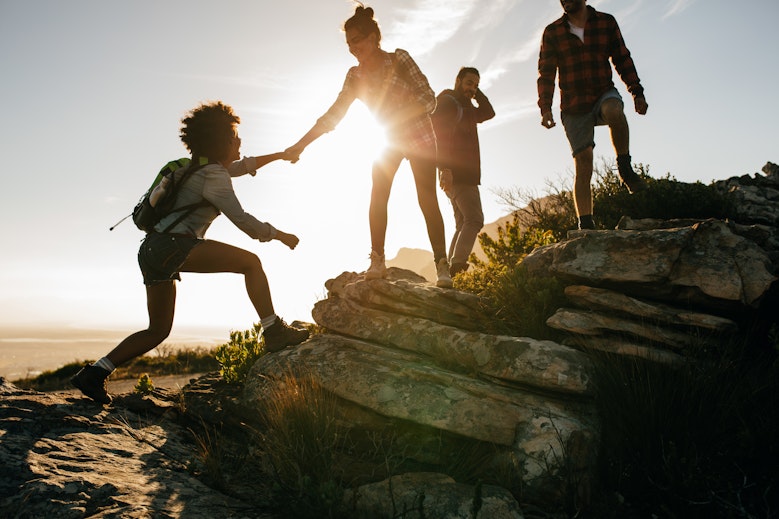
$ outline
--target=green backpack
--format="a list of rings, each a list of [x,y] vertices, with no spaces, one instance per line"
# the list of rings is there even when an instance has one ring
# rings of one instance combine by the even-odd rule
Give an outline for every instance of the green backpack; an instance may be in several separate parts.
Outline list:
[[[181,158],[167,163],[159,172],[151,185],[136,205],[132,213],[110,228],[112,230],[128,217],[132,216],[135,225],[141,230],[147,233],[153,232],[155,227],[161,219],[173,213],[181,213],[179,217],[163,229],[162,233],[167,232],[180,222],[188,215],[198,208],[212,205],[205,200],[173,209],[177,194],[181,187],[193,173],[208,164],[208,159],[200,158],[197,164],[193,164],[189,158]],[[182,168],[187,168],[181,173],[177,174]]]

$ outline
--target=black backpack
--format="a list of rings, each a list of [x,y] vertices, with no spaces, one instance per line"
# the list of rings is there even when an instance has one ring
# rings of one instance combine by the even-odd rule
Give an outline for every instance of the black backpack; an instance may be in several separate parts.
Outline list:
[[[135,225],[141,230],[148,233],[153,232],[154,228],[161,219],[170,214],[181,212],[180,216],[160,232],[166,233],[197,208],[212,205],[206,200],[173,209],[177,194],[181,187],[193,173],[208,164],[207,159],[201,159],[198,164],[193,164],[189,158],[181,158],[167,163],[160,171],[151,185],[136,205],[132,213],[110,228],[112,230],[128,217],[132,216]],[[181,173],[177,173],[183,168],[187,168]]]

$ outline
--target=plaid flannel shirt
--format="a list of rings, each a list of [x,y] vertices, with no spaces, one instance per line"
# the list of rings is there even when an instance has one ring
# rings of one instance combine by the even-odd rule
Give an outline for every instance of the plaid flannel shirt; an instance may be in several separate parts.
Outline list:
[[[613,86],[610,59],[633,98],[643,95],[643,90],[629,51],[626,47],[618,24],[612,15],[599,12],[587,5],[589,13],[584,31],[584,42],[571,33],[567,14],[545,27],[542,39],[538,63],[538,105],[542,113],[551,112],[555,83],[555,77],[559,69],[560,104],[561,112],[584,113],[590,111],[598,99]]]
[[[429,155],[431,148],[435,150],[435,136],[429,114],[435,110],[435,95],[426,78],[407,51],[398,48],[394,54],[384,52],[384,61],[381,67],[369,72],[359,65],[351,68],[347,74],[342,88],[335,102],[317,122],[320,129],[326,132],[332,131],[343,118],[355,99],[363,101],[376,118],[387,127],[388,140],[407,155]],[[421,109],[413,116],[400,110],[415,102]]]

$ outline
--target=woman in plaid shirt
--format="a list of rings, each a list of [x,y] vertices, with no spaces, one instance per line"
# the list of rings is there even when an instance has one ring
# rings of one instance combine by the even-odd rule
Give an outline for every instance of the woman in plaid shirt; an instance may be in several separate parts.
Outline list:
[[[451,287],[452,283],[446,256],[444,227],[436,192],[436,142],[430,116],[435,107],[435,95],[426,78],[407,51],[398,48],[393,54],[383,51],[380,46],[381,32],[371,9],[358,4],[354,15],[345,22],[344,30],[349,50],[359,63],[348,71],[341,91],[332,106],[298,142],[285,151],[297,158],[309,144],[325,133],[332,131],[343,118],[351,104],[357,99],[363,101],[374,115],[386,128],[388,143],[386,151],[374,162],[372,174],[373,181],[369,214],[372,248],[370,256],[371,264],[365,275],[366,279],[383,278],[386,273],[384,250],[387,221],[387,207],[393,178],[402,160],[408,158],[414,177],[420,206],[425,219],[437,269],[437,287]]]

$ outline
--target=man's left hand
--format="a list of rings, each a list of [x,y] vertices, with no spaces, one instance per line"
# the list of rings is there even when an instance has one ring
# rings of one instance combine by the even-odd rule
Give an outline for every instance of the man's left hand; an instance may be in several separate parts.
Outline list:
[[[638,114],[643,115],[647,113],[648,108],[648,104],[644,96],[639,96],[634,99],[635,110]]]

